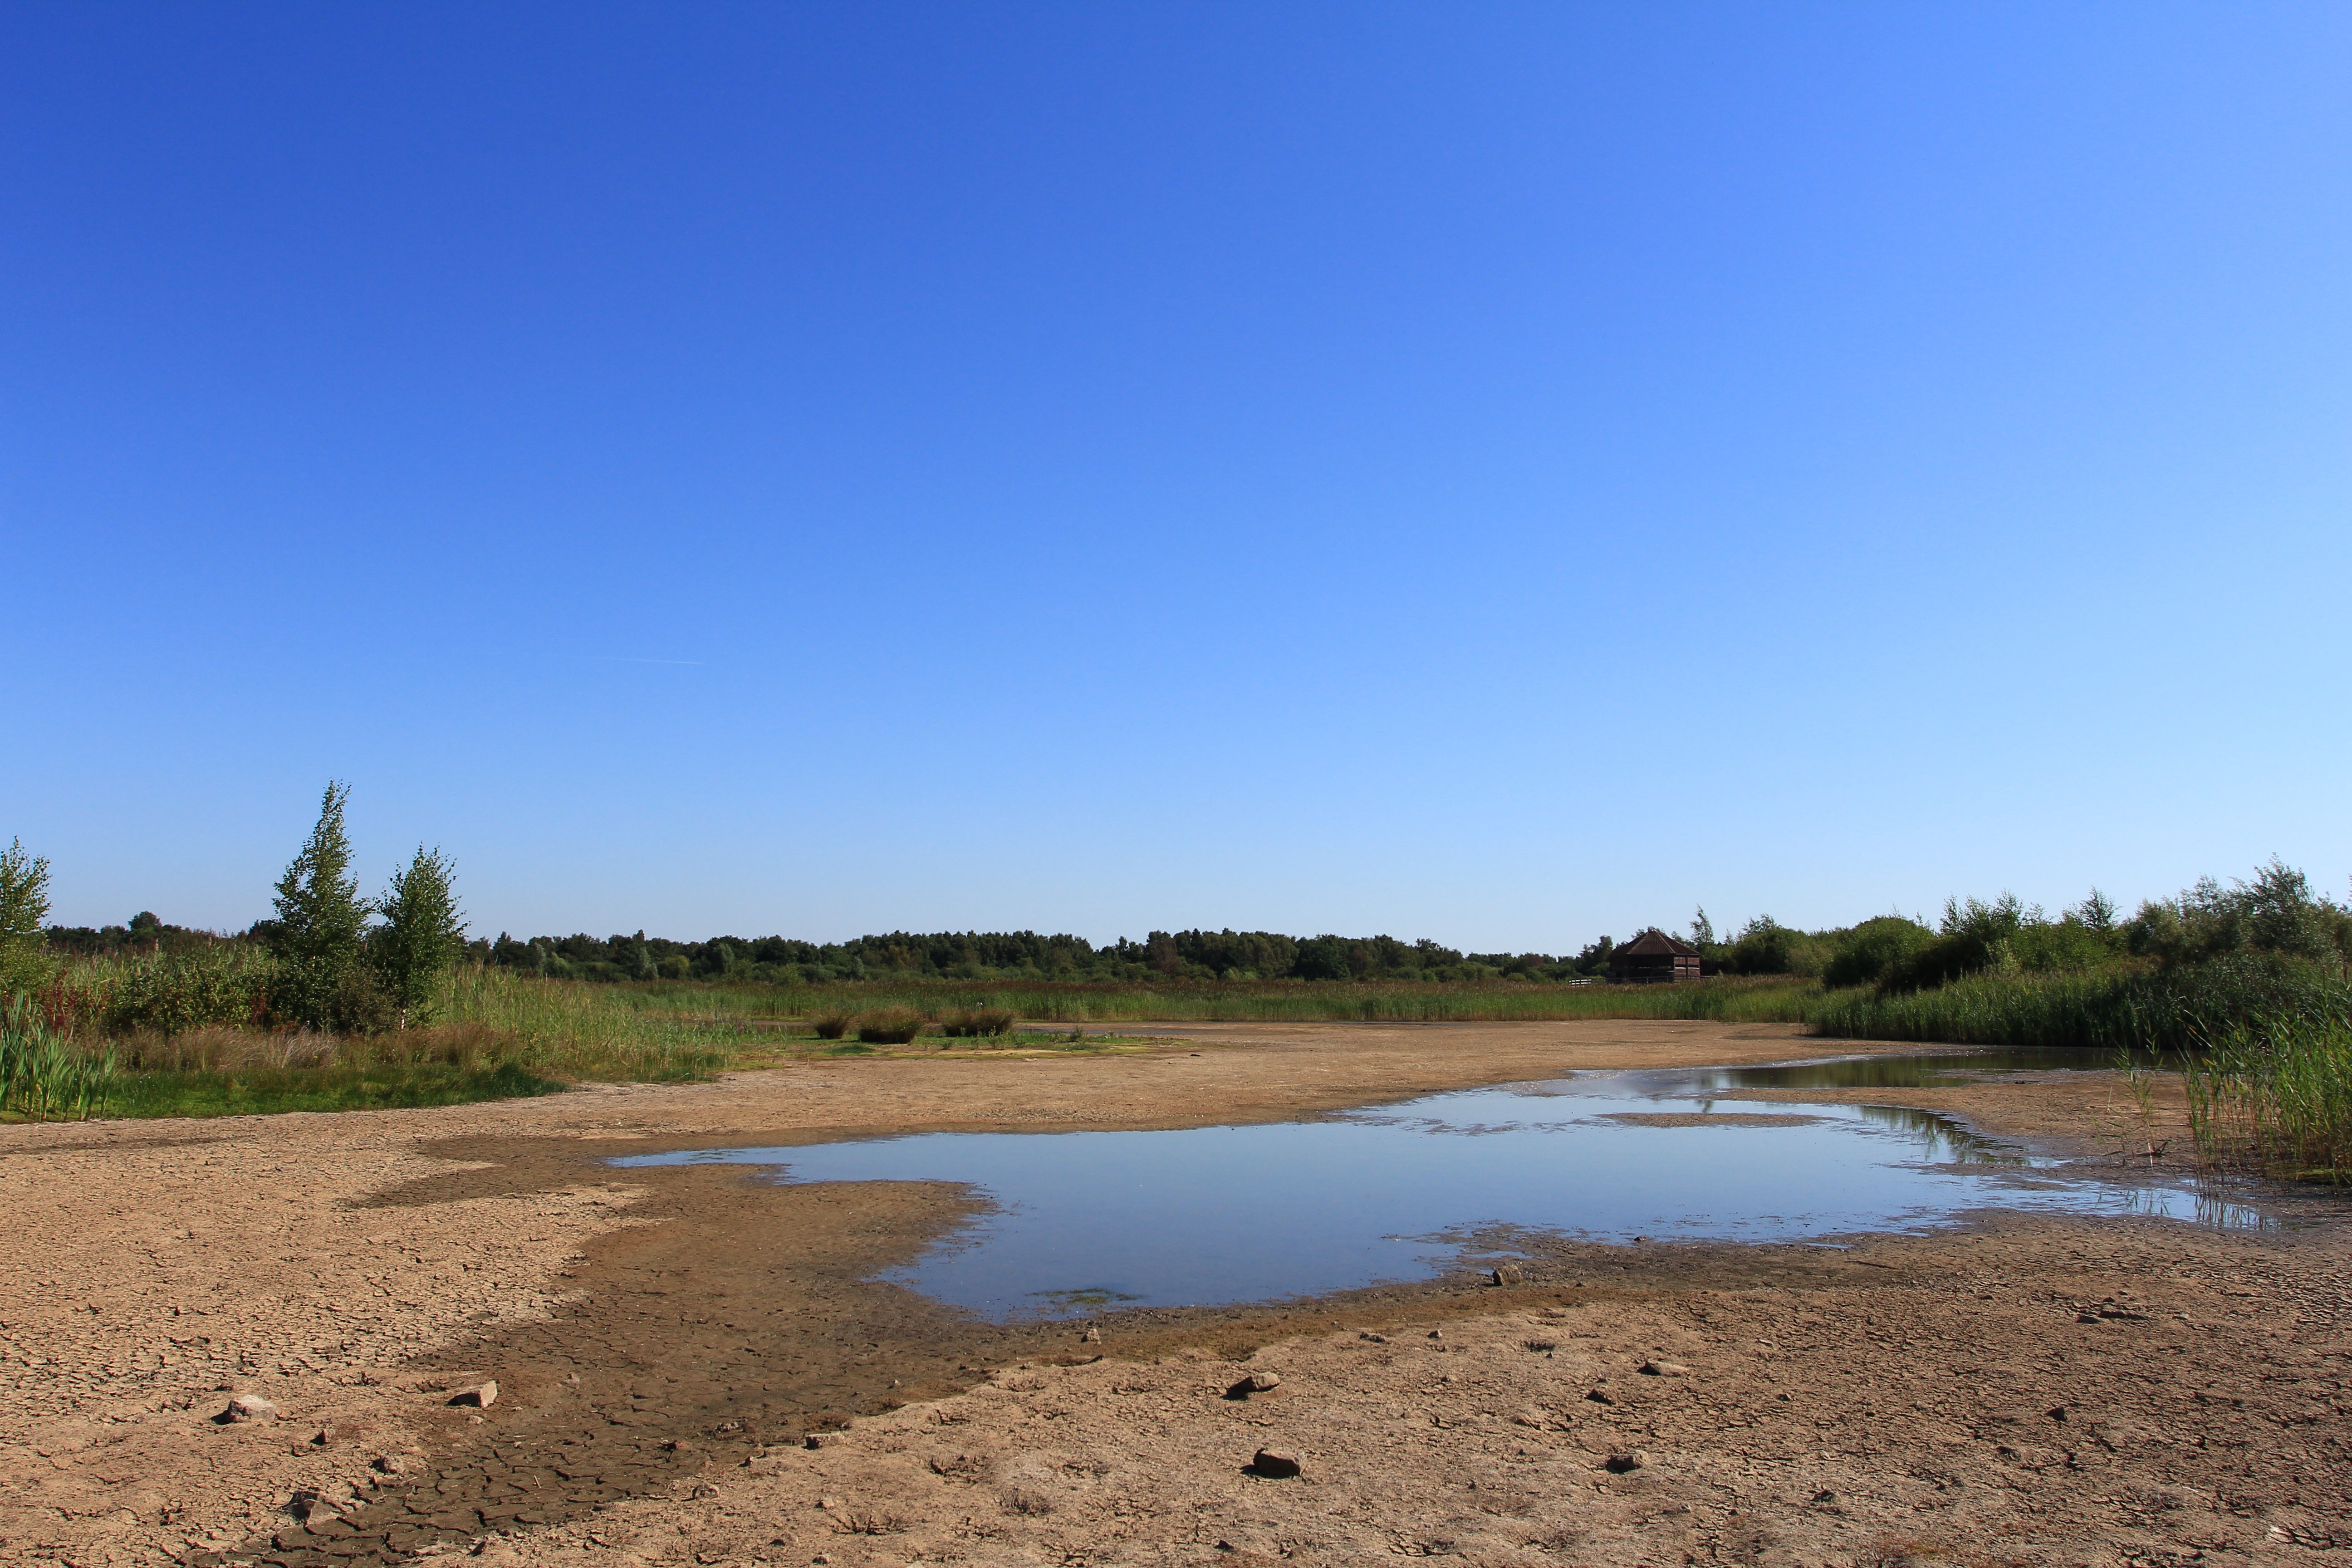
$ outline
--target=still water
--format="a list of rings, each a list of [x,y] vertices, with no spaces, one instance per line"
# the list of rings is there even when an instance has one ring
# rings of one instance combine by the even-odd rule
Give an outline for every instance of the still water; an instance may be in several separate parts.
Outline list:
[[[1899,1087],[1934,1081],[1958,1069],[2005,1072],[2088,1066],[2082,1055],[2009,1052],[1840,1060],[1763,1068],[1603,1073],[1453,1093],[1305,1121],[1158,1131],[919,1134],[813,1146],[693,1151],[616,1159],[620,1166],[725,1163],[770,1167],[779,1182],[920,1181],[963,1184],[992,1205],[888,1279],[991,1318],[1066,1316],[1125,1306],[1211,1305],[1269,1300],[1433,1277],[1456,1267],[1471,1233],[1523,1230],[1591,1241],[1673,1240],[1795,1241],[1874,1231],[1916,1231],[1977,1208],[2149,1215],[2230,1225],[2255,1224],[2252,1211],[2217,1205],[2186,1184],[2095,1178],[1974,1135],[1936,1114],[1900,1108],[1718,1100],[1722,1091],[1747,1087]]]

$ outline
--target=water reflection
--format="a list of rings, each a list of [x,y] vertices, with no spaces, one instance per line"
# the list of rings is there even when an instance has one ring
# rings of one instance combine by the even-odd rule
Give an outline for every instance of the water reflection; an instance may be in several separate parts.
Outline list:
[[[1791,1068],[1580,1074],[1563,1079],[1467,1091],[1305,1121],[1161,1131],[920,1134],[794,1148],[710,1150],[621,1158],[619,1165],[724,1163],[769,1166],[782,1182],[902,1180],[958,1184],[991,1205],[892,1279],[941,1300],[996,1317],[1073,1317],[1122,1305],[1184,1305],[1265,1300],[1432,1277],[1461,1264],[1465,1237],[1521,1231],[1612,1243],[1635,1237],[1782,1242],[1874,1231],[1915,1231],[1979,1209],[2136,1214],[2235,1226],[2254,1211],[2153,1179],[2136,1185],[2033,1158],[1933,1112],[1900,1107],[1724,1100],[1727,1088],[1807,1086],[1778,1075],[1848,1071],[1865,1063],[1831,1062]],[[1982,1068],[1984,1058],[1920,1057],[1895,1072]]]

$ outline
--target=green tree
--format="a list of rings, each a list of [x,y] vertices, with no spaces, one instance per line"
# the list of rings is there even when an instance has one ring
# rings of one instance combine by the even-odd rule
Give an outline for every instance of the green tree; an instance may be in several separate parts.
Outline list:
[[[429,850],[420,845],[407,868],[393,872],[386,894],[377,907],[385,922],[370,933],[367,945],[381,987],[398,1013],[398,1027],[428,1021],[438,981],[464,950],[466,924],[454,895],[454,864],[437,848]]]
[[[375,989],[362,960],[371,905],[359,893],[343,819],[349,786],[331,781],[324,791],[320,816],[310,837],[274,889],[276,916],[269,932],[270,948],[282,965],[276,1001],[278,1012],[313,1028],[363,1026],[371,1015],[366,994]]]
[[[49,864],[46,858],[29,857],[19,840],[13,839],[8,850],[0,853],[0,995],[34,990],[43,983],[47,969],[43,952],[45,928],[49,909],[47,892]]]

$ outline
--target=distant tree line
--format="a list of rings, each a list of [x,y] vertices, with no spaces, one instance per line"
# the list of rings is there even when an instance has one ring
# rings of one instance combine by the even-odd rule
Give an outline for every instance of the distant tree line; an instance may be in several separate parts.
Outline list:
[[[915,933],[898,931],[822,944],[782,936],[720,936],[692,942],[635,934],[511,937],[477,945],[485,962],[554,977],[617,982],[666,978],[806,984],[875,978],[1022,979],[1095,982],[1318,980],[1454,981],[1518,977],[1528,981],[1572,979],[1590,973],[1570,960],[1542,953],[1465,953],[1424,938],[1410,943],[1392,937],[1293,936],[1276,932],[1193,930],[1097,945],[1079,936],[1029,931]]]
[[[2305,874],[2274,858],[2248,879],[2224,885],[2209,876],[2173,899],[2147,900],[2127,919],[2095,887],[2081,903],[2053,915],[2006,893],[1994,900],[1949,899],[1936,924],[1894,913],[1848,927],[1810,931],[1786,927],[1763,914],[1720,942],[1702,907],[1689,928],[1688,939],[1715,973],[1814,978],[1833,988],[1870,984],[1888,993],[1932,989],[1953,980],[1983,973],[2039,973],[2095,968],[2126,959],[2151,960],[2168,967],[2250,953],[2338,965],[2352,962],[2352,910],[2314,891]]]

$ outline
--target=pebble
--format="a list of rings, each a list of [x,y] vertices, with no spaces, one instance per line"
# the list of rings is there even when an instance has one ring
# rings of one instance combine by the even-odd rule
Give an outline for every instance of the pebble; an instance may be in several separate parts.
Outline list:
[[[1271,1449],[1262,1448],[1257,1450],[1252,1462],[1252,1469],[1261,1477],[1271,1479],[1285,1479],[1301,1475],[1301,1462],[1296,1455]]]
[[[493,1380],[460,1390],[447,1400],[448,1405],[486,1408],[494,1404],[499,1395],[499,1384]]]
[[[1639,1369],[1642,1374],[1664,1377],[1682,1377],[1689,1375],[1691,1370],[1685,1365],[1675,1362],[1652,1360],[1644,1363]]]
[[[1376,1332],[1365,1331],[1360,1333],[1359,1337],[1360,1341],[1375,1343],[1384,1343],[1388,1342],[1386,1336]]]
[[[257,1395],[246,1394],[232,1398],[223,1412],[214,1419],[221,1425],[271,1421],[278,1415],[278,1410],[271,1401]]]
[[[1523,1282],[1525,1276],[1519,1268],[1510,1265],[1502,1265],[1489,1271],[1488,1281],[1491,1286],[1498,1287],[1517,1285]]]
[[[1604,1467],[1611,1473],[1622,1475],[1644,1468],[1650,1458],[1644,1451],[1630,1450],[1612,1454],[1606,1460]]]

